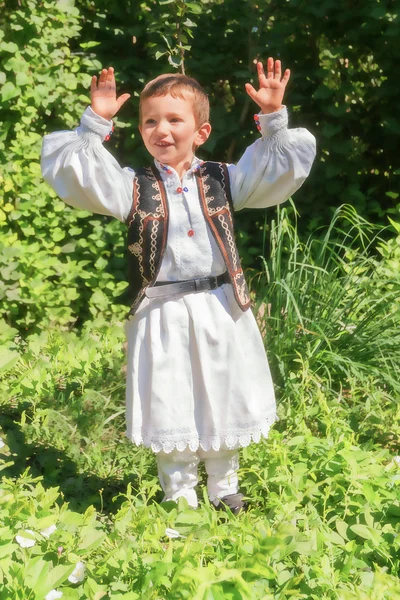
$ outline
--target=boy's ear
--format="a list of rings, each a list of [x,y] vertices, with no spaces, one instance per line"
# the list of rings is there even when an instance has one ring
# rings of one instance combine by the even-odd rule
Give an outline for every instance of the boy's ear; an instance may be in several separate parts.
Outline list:
[[[205,123],[198,129],[197,134],[195,141],[195,146],[199,146],[205,143],[207,140],[211,132],[211,126],[209,122]]]

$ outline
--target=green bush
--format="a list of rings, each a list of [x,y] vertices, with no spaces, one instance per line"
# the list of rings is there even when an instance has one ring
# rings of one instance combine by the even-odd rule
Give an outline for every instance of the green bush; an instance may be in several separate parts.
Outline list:
[[[270,55],[279,56],[293,73],[287,96],[292,126],[307,126],[318,139],[318,155],[311,177],[296,194],[296,204],[302,216],[298,226],[304,230],[329,221],[333,208],[344,202],[353,204],[363,216],[386,225],[386,215],[398,216],[398,154],[395,150],[399,129],[396,71],[400,46],[395,43],[400,29],[396,6],[371,0],[349,11],[328,0],[316,5],[301,1],[256,3],[252,0],[192,2],[147,0],[138,5],[130,0],[122,6],[101,0],[95,5],[87,0],[48,2],[22,1],[16,10],[14,4],[5,1],[0,18],[1,93],[0,178],[0,310],[10,324],[25,332],[55,324],[67,327],[100,313],[121,316],[128,297],[119,298],[125,287],[124,246],[124,226],[102,217],[88,217],[63,205],[41,179],[39,161],[41,137],[51,131],[75,127],[88,100],[89,77],[110,62],[115,66],[121,90],[133,92],[132,100],[123,108],[111,148],[121,163],[136,166],[149,161],[137,131],[138,93],[148,79],[179,64],[183,54],[186,71],[198,78],[209,94],[212,107],[213,136],[204,148],[204,158],[235,161],[257,134],[252,121],[254,107],[244,91],[244,83],[254,76],[254,59]],[[265,254],[267,235],[265,211],[244,211],[238,215],[238,243],[245,267],[263,266],[257,257]]]
[[[74,128],[88,102],[87,89],[90,79],[88,73],[99,68],[100,64],[88,51],[72,52],[69,45],[80,33],[78,10],[47,2],[39,4],[28,2],[25,7],[12,12],[0,45],[0,51],[5,59],[1,76],[5,82],[2,91],[3,106],[1,112],[3,132],[0,142],[2,198],[0,204],[0,305],[2,313],[23,332],[34,327],[44,328],[54,324],[69,326],[78,320],[82,321],[101,311],[111,315],[122,311],[115,300],[125,288],[123,229],[119,223],[68,208],[42,180],[39,162],[42,135],[47,132],[49,119],[58,128]],[[81,46],[86,49],[90,44],[82,42]]]
[[[197,512],[188,508],[186,502],[158,504],[162,496],[157,479],[154,455],[146,449],[133,447],[124,437],[122,329],[99,322],[85,326],[81,334],[62,332],[33,334],[22,344],[23,356],[0,387],[0,468],[4,477],[0,487],[0,599],[40,600],[54,588],[70,599],[200,598],[264,599],[301,598],[309,600],[333,599],[390,600],[398,597],[400,495],[398,489],[399,467],[380,435],[388,423],[399,424],[398,404],[382,401],[378,387],[371,384],[369,405],[360,416],[356,397],[359,382],[347,381],[348,393],[337,394],[326,379],[315,376],[302,361],[279,392],[280,421],[267,440],[243,450],[240,475],[242,488],[250,501],[250,512],[239,517],[215,511],[205,495]],[[76,583],[67,580],[79,562],[84,564],[83,580]],[[21,546],[21,537],[35,542],[29,549]],[[360,428],[352,427],[356,415]]]

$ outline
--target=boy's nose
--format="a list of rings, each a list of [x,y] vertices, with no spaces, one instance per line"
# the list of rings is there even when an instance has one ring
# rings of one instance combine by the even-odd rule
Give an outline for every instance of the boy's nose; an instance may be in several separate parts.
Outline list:
[[[168,134],[169,131],[168,126],[168,122],[164,121],[160,121],[157,126],[156,130],[158,135],[164,135]]]

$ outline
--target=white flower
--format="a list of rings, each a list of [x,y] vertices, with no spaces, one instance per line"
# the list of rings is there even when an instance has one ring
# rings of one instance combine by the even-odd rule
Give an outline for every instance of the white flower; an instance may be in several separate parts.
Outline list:
[[[4,447],[5,447],[5,443],[3,441],[1,437],[0,438],[0,449]]]
[[[83,581],[85,576],[85,567],[83,563],[84,562],[79,561],[76,565],[74,570],[70,576],[69,575],[68,580],[72,583],[79,583]]]
[[[52,533],[58,528],[54,524],[52,525],[40,532],[43,537],[48,538],[49,538]]]
[[[23,535],[16,535],[15,539],[20,546],[24,548],[28,548],[34,546],[36,542],[35,540],[30,537],[26,537]],[[34,536],[35,535],[33,531],[28,529],[27,529],[23,531],[23,533],[27,533],[32,535]]]
[[[396,456],[394,456],[393,461],[396,464],[400,467],[400,456],[398,455]]]
[[[170,528],[166,528],[165,533],[166,536],[170,538],[175,538],[184,537],[186,536],[182,536],[177,530]]]
[[[63,593],[54,589],[53,589],[45,596],[44,600],[56,600],[62,597],[63,595]]]

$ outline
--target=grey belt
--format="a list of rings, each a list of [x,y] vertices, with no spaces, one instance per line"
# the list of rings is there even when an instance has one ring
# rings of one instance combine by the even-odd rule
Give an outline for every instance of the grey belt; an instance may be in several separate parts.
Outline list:
[[[197,292],[213,290],[230,281],[228,271],[223,274],[218,276],[214,276],[190,280],[180,281],[172,283],[166,282],[156,282],[153,286],[146,288],[145,295],[149,298],[160,297],[185,293]]]

